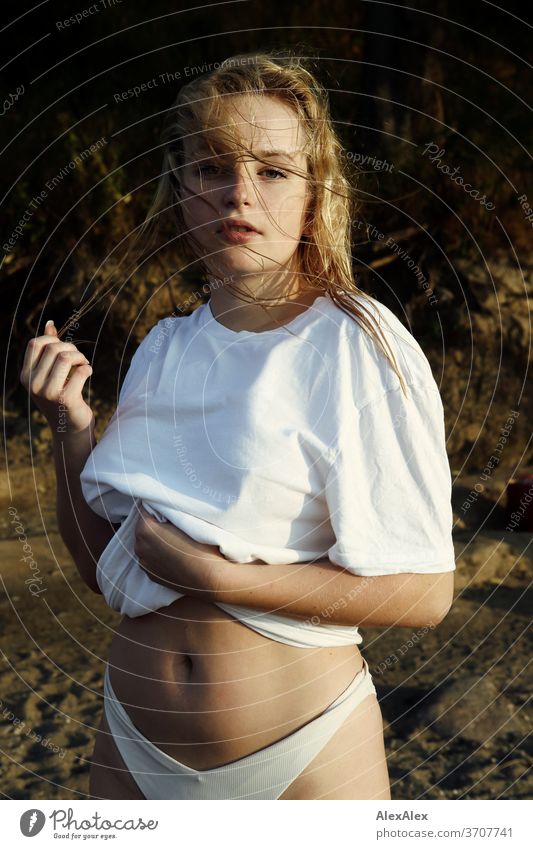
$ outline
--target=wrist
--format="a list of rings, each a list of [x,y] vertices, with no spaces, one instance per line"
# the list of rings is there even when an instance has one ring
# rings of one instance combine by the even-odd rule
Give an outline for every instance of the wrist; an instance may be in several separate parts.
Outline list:
[[[95,430],[96,424],[94,414],[88,425],[78,429],[69,424],[63,425],[54,424],[49,422],[49,425],[52,431],[52,443],[54,446],[59,445],[83,446],[90,445],[92,449],[97,442],[95,434]]]
[[[52,451],[57,475],[62,477],[66,475],[74,478],[79,484],[79,474],[88,458],[97,444],[94,426],[90,426],[82,431],[54,434],[52,440]]]

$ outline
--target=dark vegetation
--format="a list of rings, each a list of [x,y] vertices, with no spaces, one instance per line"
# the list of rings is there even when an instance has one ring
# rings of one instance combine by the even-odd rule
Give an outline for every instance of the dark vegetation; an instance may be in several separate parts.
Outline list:
[[[315,57],[316,72],[328,90],[334,120],[357,178],[362,207],[354,226],[353,255],[359,286],[391,307],[410,328],[430,358],[444,400],[451,465],[481,468],[490,456],[511,409],[520,411],[507,451],[507,461],[533,462],[533,447],[528,443],[533,399],[526,391],[530,345],[531,228],[521,196],[533,207],[533,188],[525,183],[530,166],[531,124],[528,106],[531,28],[519,20],[520,4],[511,1],[502,12],[493,4],[418,0],[405,4],[307,0],[279,6],[260,3],[221,3],[191,11],[174,2],[123,2],[108,6],[65,28],[56,25],[85,6],[58,1],[37,7],[6,29],[9,57],[1,82],[5,99],[23,85],[24,91],[2,117],[3,183],[2,245],[6,244],[26,210],[33,211],[13,246],[3,250],[2,341],[8,364],[5,381],[6,431],[16,458],[28,452],[27,399],[17,379],[25,346],[51,316],[60,328],[92,297],[94,301],[71,338],[94,362],[90,399],[103,420],[113,405],[129,357],[148,329],[199,288],[197,268],[183,268],[179,243],[169,226],[158,249],[129,276],[118,267],[119,256],[146,213],[160,170],[159,132],[178,87],[196,73],[236,53],[276,47]],[[35,410],[30,417],[34,451],[49,452],[45,422]],[[105,142],[50,189],[46,186],[78,156],[104,137]],[[473,198],[438,164],[461,175],[479,194]],[[135,97],[115,97],[154,78],[158,83]],[[31,200],[45,190],[41,205],[32,210]],[[445,151],[431,162],[430,151]],[[12,20],[21,14],[13,3]]]

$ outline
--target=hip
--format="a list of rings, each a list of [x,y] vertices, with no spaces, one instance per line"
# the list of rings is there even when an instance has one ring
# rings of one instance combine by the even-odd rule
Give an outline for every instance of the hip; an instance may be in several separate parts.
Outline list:
[[[122,620],[111,645],[108,669],[113,690],[138,730],[163,751],[194,769],[205,769],[242,757],[267,746],[298,729],[324,711],[350,683],[364,664],[357,646],[303,649],[271,640],[252,630],[215,605],[189,597],[182,597],[169,606],[142,617]]]

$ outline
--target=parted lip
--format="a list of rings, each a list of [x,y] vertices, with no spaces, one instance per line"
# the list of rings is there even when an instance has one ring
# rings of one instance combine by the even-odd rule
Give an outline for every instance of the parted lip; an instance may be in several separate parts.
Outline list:
[[[234,227],[239,226],[243,226],[249,228],[254,231],[259,233],[259,231],[249,222],[243,219],[229,218],[224,221],[222,225],[219,229],[219,232],[224,229],[230,230]]]

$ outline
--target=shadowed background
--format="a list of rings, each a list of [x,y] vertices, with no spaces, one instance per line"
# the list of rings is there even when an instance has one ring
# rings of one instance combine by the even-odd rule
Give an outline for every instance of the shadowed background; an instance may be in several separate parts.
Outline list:
[[[508,483],[533,469],[532,417],[533,393],[527,391],[531,333],[533,186],[525,178],[530,169],[531,27],[515,1],[502,10],[489,2],[297,2],[280,9],[252,0],[218,3],[189,10],[171,1],[81,3],[49,2],[24,8],[6,3],[2,81],[2,343],[7,364],[4,376],[5,450],[2,478],[1,544],[0,786],[3,798],[83,798],[88,790],[88,758],[102,707],[102,670],[118,616],[84,586],[57,532],[50,429],[28,400],[18,378],[27,341],[52,317],[59,328],[93,300],[69,338],[94,364],[88,394],[100,435],[113,409],[130,356],[147,331],[163,316],[193,310],[204,301],[196,267],[185,267],[171,220],[133,274],[121,273],[118,260],[145,215],[160,172],[159,132],[179,86],[231,55],[271,47],[313,57],[313,68],[328,92],[333,119],[362,204],[353,225],[353,261],[358,285],[391,308],[418,339],[431,363],[444,402],[448,452],[453,473],[457,568],[456,601],[447,619],[434,631],[363,629],[364,648],[382,703],[393,798],[527,798],[531,795],[528,699],[532,689],[530,663],[531,496],[512,527]]]

